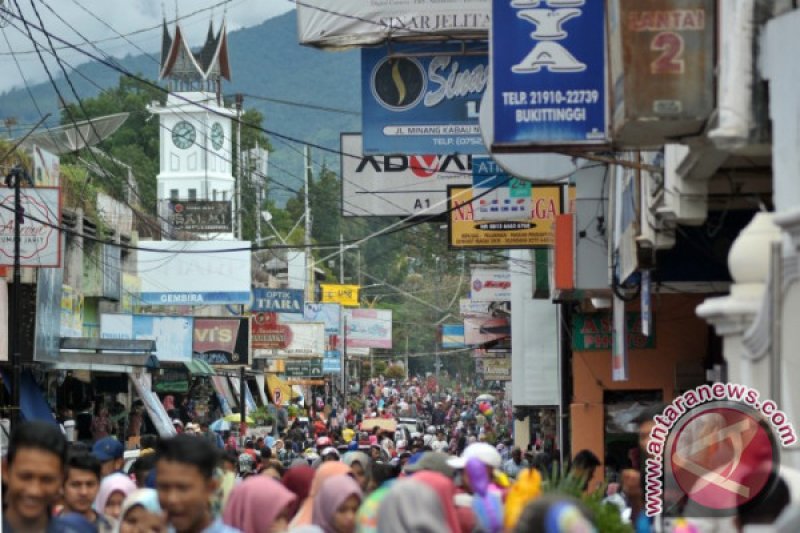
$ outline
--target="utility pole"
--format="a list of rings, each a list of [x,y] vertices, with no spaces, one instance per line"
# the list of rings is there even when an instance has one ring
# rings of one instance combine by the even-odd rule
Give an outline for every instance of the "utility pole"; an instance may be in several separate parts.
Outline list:
[[[405,358],[404,362],[405,368],[405,378],[407,382],[410,374],[409,371],[409,338],[408,333],[406,333],[405,340]]]
[[[246,404],[246,396],[245,392],[247,385],[245,381],[245,367],[241,365],[240,370],[240,437],[242,446],[244,446],[247,431],[246,416],[247,407]]]
[[[259,170],[255,173],[256,179],[256,194],[257,198],[256,219],[256,245],[260,244],[261,240],[261,211],[263,204],[262,192],[263,188],[262,177],[260,173],[261,168],[261,152],[258,143],[257,141],[254,153],[256,160],[255,168]]]
[[[304,147],[304,209],[305,233],[304,238],[306,265],[306,300],[310,302],[314,301],[313,293],[314,281],[314,273],[312,260],[312,256],[310,248],[311,244],[311,238],[312,222],[310,208],[311,161],[309,148],[306,144]]]
[[[339,280],[340,284],[344,284],[344,251],[343,238],[343,234],[340,233],[339,259]]]
[[[348,325],[347,316],[344,316],[343,329],[343,335],[341,369],[341,381],[343,393],[343,402],[345,407],[347,407],[347,399],[349,384],[349,380],[347,374],[347,331]]]
[[[243,103],[243,94],[236,94],[237,128],[237,156],[238,174],[235,187],[235,209],[236,239],[242,240],[242,216],[241,193],[241,183],[244,178],[244,174],[242,166],[241,126],[241,122]]]

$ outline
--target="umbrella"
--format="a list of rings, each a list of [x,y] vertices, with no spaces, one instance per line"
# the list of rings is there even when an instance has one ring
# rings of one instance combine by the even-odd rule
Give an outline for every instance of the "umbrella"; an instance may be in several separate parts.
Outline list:
[[[223,419],[219,419],[209,425],[209,427],[212,431],[219,432],[229,431],[231,428],[229,422]]]
[[[227,422],[234,423],[240,423],[241,419],[241,415],[238,413],[234,413],[224,417],[222,420]],[[245,416],[245,422],[248,424],[253,424],[256,422],[248,416]]]
[[[493,402],[495,401],[495,397],[490,394],[480,394],[476,399],[476,401],[482,401]]]

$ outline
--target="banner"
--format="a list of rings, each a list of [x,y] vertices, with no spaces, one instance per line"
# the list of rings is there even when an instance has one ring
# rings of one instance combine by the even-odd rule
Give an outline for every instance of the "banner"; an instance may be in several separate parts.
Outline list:
[[[141,305],[177,305],[249,304],[251,297],[251,243],[247,241],[222,240],[216,241],[142,241],[138,244],[142,249],[137,251],[138,271],[141,281]]]
[[[180,317],[149,315],[111,314],[102,313],[100,317],[100,337],[107,339],[150,340],[156,340],[156,350],[155,355],[160,362],[189,362],[192,358],[193,324],[193,317]],[[108,355],[107,359],[109,363],[113,362],[113,355]]]
[[[363,153],[368,154],[390,154],[395,153],[414,154],[487,153],[480,132],[478,109],[489,77],[487,49],[484,43],[465,44],[461,43],[411,44],[393,43],[391,47],[362,48],[362,115]]]
[[[442,332],[441,347],[444,349],[462,348],[465,346],[464,337],[464,324],[444,324],[442,327]]]
[[[345,332],[347,348],[379,348],[392,349],[392,310],[364,309],[349,309],[344,311]]]
[[[199,200],[197,201],[169,201],[167,219],[173,230],[199,233],[232,233],[232,201],[211,201]]]
[[[405,0],[384,0],[376,1],[354,0],[305,0],[297,3],[298,40],[300,44],[322,47],[350,47],[381,43],[391,38],[415,36],[422,39],[427,32],[437,39],[449,37],[485,39],[489,30],[491,14],[491,0],[415,0],[413,4]]]
[[[323,323],[300,322],[284,324],[275,322],[262,324],[264,329],[259,330],[253,329],[253,350],[255,358],[317,357],[322,357],[325,352],[325,327]],[[270,348],[256,348],[256,346],[273,346]]]
[[[511,315],[511,301],[484,301],[462,298],[459,303],[460,315],[467,317],[502,317]]]
[[[253,296],[251,306],[251,311],[261,312],[298,313],[302,314],[304,311],[304,291],[297,289],[252,288]]]
[[[193,334],[193,358],[201,359],[212,365],[249,365],[249,342],[248,319],[244,318],[217,319],[195,317],[194,321]]]
[[[612,332],[613,318],[611,313],[606,312],[587,314],[576,314],[573,318],[572,334],[573,350],[581,351],[602,350],[611,350],[613,346]],[[627,347],[631,349],[651,349],[656,347],[655,340],[655,333],[651,331],[649,337],[641,334],[641,314],[637,312],[626,312],[625,317],[625,322],[627,333]]]
[[[446,155],[425,154],[415,155],[392,154],[380,155],[362,155],[362,136],[355,134],[341,134],[341,151],[348,156],[341,157],[342,193],[342,216],[403,216],[443,214],[447,207],[447,185],[470,185],[472,181],[472,156],[468,154],[455,154],[455,149]]]
[[[511,328],[508,318],[464,318],[464,342],[468,345],[479,345],[498,340],[507,338],[511,336]]]
[[[476,218],[476,209],[480,208],[479,199],[471,187],[449,186],[448,191],[448,206],[450,210],[448,221],[450,247],[456,249],[491,249],[550,248],[554,247],[554,224],[556,216],[562,214],[562,189],[558,186],[532,186],[530,192],[530,203],[532,209],[516,220],[492,221],[481,221]]]
[[[62,240],[58,229],[61,222],[60,188],[21,188],[20,206],[24,211],[23,221],[20,225],[20,264],[24,267],[60,267]],[[0,191],[0,266],[14,266],[15,195],[14,189],[2,187]]]
[[[564,2],[521,2],[506,0],[494,0],[492,13],[491,52],[494,110],[494,146],[560,146],[569,145],[588,146],[607,143],[605,5],[603,1],[570,2],[570,8],[564,8]]]
[[[61,323],[60,334],[62,338],[70,338],[82,337],[83,319],[84,297],[68,285],[63,285],[61,295]]]
[[[359,285],[353,285],[320,284],[322,296],[321,301],[324,303],[336,303],[344,306],[357,307],[359,304]]]
[[[473,302],[506,302],[511,300],[512,293],[511,274],[507,268],[496,268],[474,267],[471,269],[470,297]]]

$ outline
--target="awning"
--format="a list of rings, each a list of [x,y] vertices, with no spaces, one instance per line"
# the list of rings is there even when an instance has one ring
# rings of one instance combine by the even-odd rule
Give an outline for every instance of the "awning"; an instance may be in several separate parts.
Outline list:
[[[129,373],[138,368],[147,368],[152,369],[159,368],[159,362],[155,355],[155,340],[130,340],[86,338],[60,338],[59,361],[51,367],[57,370],[81,370]]]
[[[192,376],[212,376],[217,375],[215,371],[208,363],[201,359],[193,359],[190,361],[184,363],[186,367],[189,371]]]
[[[30,370],[23,370],[21,374],[20,391],[20,408],[23,419],[29,421],[37,420],[57,424],[55,417],[42,391],[36,383]],[[10,393],[11,382],[9,374],[3,371],[3,381],[9,393]]]

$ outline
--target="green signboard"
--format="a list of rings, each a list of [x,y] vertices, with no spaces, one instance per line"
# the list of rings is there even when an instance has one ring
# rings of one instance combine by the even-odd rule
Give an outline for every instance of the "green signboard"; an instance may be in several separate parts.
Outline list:
[[[288,360],[285,363],[285,373],[287,378],[321,378],[323,375],[322,358],[316,358],[318,359]]]
[[[613,321],[611,313],[597,313],[593,314],[576,314],[573,319],[572,349],[580,351],[601,350],[611,350],[613,346],[612,329]],[[627,344],[629,349],[650,349],[655,348],[655,335],[652,331],[650,336],[644,336],[641,332],[641,314],[637,312],[628,312],[626,316]]]

